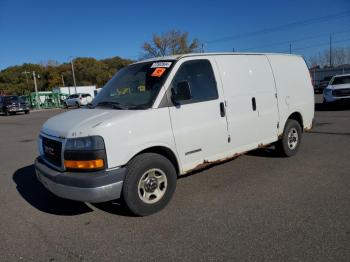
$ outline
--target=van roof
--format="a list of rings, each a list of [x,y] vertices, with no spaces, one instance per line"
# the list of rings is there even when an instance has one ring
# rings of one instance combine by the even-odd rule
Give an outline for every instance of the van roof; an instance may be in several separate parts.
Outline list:
[[[178,60],[182,58],[189,57],[207,56],[226,55],[272,55],[289,56],[293,56],[302,57],[299,55],[283,53],[259,53],[239,52],[219,52],[217,53],[195,53],[183,54],[179,55],[167,56],[151,58],[144,60],[139,61],[135,63],[148,62],[164,60]]]

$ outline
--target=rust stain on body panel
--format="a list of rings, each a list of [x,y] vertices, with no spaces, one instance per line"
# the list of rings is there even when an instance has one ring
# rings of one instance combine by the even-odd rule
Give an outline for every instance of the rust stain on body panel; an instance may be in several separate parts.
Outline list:
[[[244,153],[236,153],[232,156],[225,158],[213,161],[204,160],[203,162],[192,169],[189,170],[184,173],[183,175],[191,173],[197,171],[202,170],[211,166],[213,166],[219,164],[235,159],[241,155],[245,154],[247,152],[242,152]]]

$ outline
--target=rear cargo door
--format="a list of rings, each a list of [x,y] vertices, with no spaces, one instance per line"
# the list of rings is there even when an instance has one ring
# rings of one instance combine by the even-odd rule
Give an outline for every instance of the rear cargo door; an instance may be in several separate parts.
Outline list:
[[[227,106],[227,112],[228,128],[230,136],[230,150],[232,154],[245,151],[255,147],[257,143],[259,134],[259,116],[257,111],[254,107],[254,102],[255,92],[253,84],[251,83],[250,68],[250,58],[245,55],[220,55],[215,57],[220,74]]]

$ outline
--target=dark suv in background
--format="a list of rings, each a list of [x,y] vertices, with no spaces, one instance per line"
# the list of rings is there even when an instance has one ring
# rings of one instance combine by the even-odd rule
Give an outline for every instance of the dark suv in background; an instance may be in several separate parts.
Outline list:
[[[23,99],[18,96],[0,96],[0,113],[4,113],[6,115],[15,114],[18,112],[24,112],[25,114],[29,114],[30,110],[28,105]]]

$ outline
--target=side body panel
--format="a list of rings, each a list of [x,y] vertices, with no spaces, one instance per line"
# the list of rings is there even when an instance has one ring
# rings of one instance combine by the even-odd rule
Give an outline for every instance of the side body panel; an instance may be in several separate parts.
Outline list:
[[[215,57],[223,85],[227,108],[227,116],[229,133],[231,137],[230,150],[229,154],[240,153],[257,147],[261,144],[267,144],[277,140],[277,125],[279,116],[278,113],[275,85],[271,69],[269,65],[268,61],[264,55],[222,55]]]
[[[273,71],[277,89],[278,101],[278,105],[280,113],[280,121],[278,133],[280,135],[282,134],[287,119],[292,113],[297,112],[301,114],[303,122],[303,129],[311,129],[314,116],[314,95],[309,72],[304,60],[300,56],[278,55],[267,55]]]
[[[106,122],[93,128],[89,133],[89,135],[100,135],[104,136],[107,155],[108,167],[112,168],[125,165],[130,161],[130,159],[140,152],[151,147],[160,146],[170,149],[179,160],[179,158],[177,154],[169,116],[168,108],[160,108],[158,109],[141,110],[132,114],[128,117],[122,118],[115,121]]]

